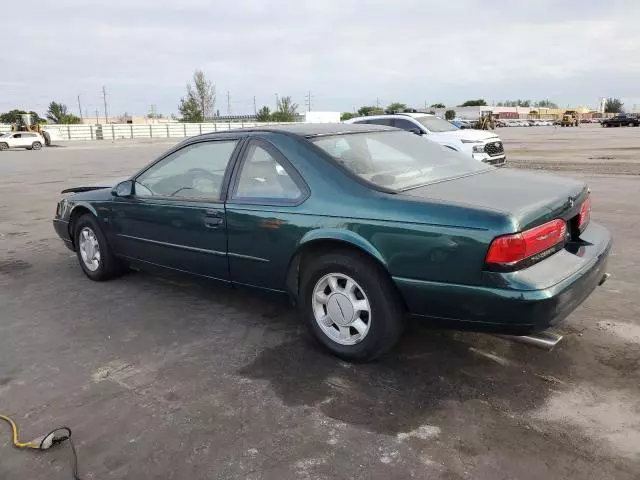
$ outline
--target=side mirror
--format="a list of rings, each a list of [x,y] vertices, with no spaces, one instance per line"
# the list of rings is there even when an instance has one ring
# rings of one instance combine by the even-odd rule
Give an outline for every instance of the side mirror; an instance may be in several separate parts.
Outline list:
[[[112,196],[126,198],[133,196],[134,190],[134,185],[132,180],[127,180],[122,182],[121,182],[115,186],[112,190]]]
[[[408,131],[417,135],[422,135],[423,133],[420,128],[415,127],[417,128],[411,128],[406,131]]]

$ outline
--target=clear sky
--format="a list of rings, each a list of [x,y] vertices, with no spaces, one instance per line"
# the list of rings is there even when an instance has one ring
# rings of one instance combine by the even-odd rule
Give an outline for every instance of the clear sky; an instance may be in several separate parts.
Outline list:
[[[561,105],[584,104],[595,106],[601,96],[621,97],[628,108],[640,103],[640,0],[315,0],[105,0],[36,0],[5,2],[0,13],[3,41],[0,45],[0,112],[15,107],[45,111],[50,100],[66,103],[77,115],[77,94],[81,97],[83,110],[103,112],[101,86],[106,85],[109,114],[146,114],[153,103],[165,115],[175,112],[194,69],[202,69],[217,86],[216,108],[227,114],[227,90],[230,94],[232,114],[252,113],[254,94],[258,105],[274,106],[275,94],[292,96],[302,109],[306,92],[311,89],[314,109],[350,111],[362,105],[398,101],[417,106],[439,102],[452,106],[470,98],[485,98],[488,102],[517,98],[537,100],[547,98]]]

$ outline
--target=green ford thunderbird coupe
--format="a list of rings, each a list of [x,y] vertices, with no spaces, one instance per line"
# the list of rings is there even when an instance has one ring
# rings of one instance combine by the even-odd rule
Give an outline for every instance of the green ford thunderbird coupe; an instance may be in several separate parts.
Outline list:
[[[121,183],[71,188],[58,204],[53,226],[69,248],[75,251],[84,273],[93,281],[113,278],[130,266],[182,272],[239,286],[250,286],[291,296],[313,336],[334,354],[349,360],[368,361],[394,346],[409,315],[439,327],[514,335],[536,335],[565,318],[608,276],[605,267],[612,240],[608,230],[590,220],[591,198],[585,183],[565,178],[494,168],[404,131],[372,125],[301,124],[204,134],[184,141]]]

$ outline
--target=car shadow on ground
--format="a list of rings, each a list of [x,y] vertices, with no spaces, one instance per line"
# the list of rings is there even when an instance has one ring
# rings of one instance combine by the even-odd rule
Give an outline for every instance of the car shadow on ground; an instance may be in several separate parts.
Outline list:
[[[169,295],[174,295],[184,288],[185,295],[197,297],[198,302],[211,302],[224,309],[243,313],[234,317],[234,327],[249,330],[256,327],[281,333],[284,341],[275,346],[257,346],[260,353],[246,356],[252,361],[236,371],[237,375],[251,380],[268,381],[276,396],[286,405],[317,407],[324,414],[338,421],[358,426],[372,432],[394,435],[416,429],[455,403],[480,401],[492,408],[517,414],[532,410],[541,406],[570,373],[573,363],[571,347],[566,345],[551,352],[542,351],[484,334],[433,329],[421,322],[409,321],[407,330],[398,345],[389,353],[369,364],[349,364],[329,354],[316,343],[304,327],[295,308],[282,301],[256,291],[211,284],[175,283],[170,279],[139,273],[132,282],[152,282],[160,289],[174,289]]]

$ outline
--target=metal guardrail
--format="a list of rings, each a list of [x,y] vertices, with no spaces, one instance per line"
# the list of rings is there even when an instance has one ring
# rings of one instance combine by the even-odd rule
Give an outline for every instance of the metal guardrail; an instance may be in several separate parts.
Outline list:
[[[46,125],[44,128],[52,132],[52,139],[59,139],[63,141],[120,140],[118,139],[183,138],[208,133],[231,130],[241,128],[283,124],[275,122],[217,122],[215,123],[177,123],[155,124],[98,124],[90,125],[86,124],[70,125]],[[0,133],[5,133],[11,131],[11,125],[0,124]]]

